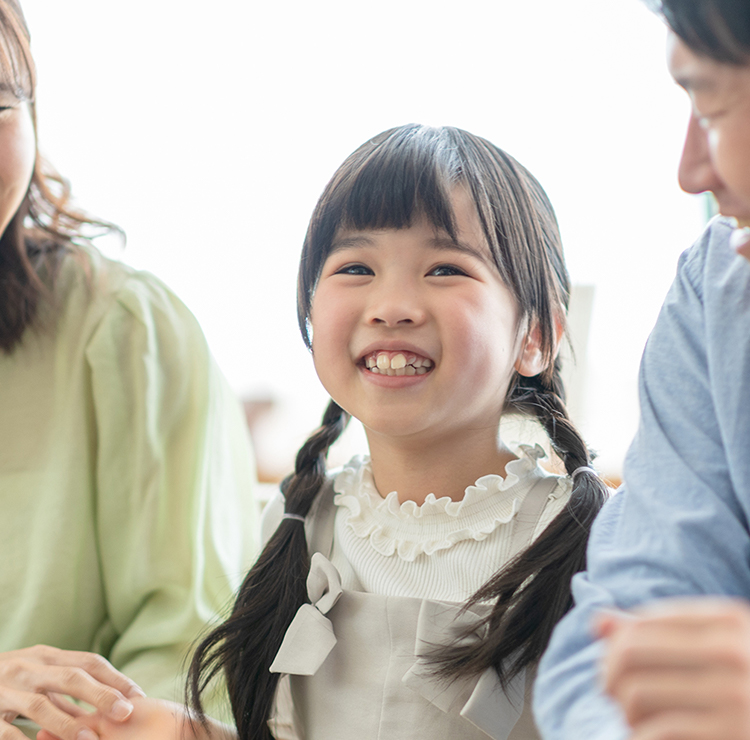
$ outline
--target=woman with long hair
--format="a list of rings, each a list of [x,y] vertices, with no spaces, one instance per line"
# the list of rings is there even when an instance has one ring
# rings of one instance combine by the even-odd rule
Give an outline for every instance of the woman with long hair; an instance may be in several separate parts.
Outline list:
[[[65,740],[94,737],[65,695],[87,703],[119,722],[132,712],[132,698],[144,692],[170,699],[180,694],[182,661],[189,644],[238,587],[237,576],[247,567],[252,539],[251,492],[253,469],[242,413],[214,363],[195,319],[178,299],[154,277],[104,258],[90,242],[100,232],[120,232],[114,225],[87,215],[71,204],[68,185],[40,156],[36,145],[35,72],[26,25],[17,0],[0,0],[0,512],[0,736],[16,740],[39,724]]]

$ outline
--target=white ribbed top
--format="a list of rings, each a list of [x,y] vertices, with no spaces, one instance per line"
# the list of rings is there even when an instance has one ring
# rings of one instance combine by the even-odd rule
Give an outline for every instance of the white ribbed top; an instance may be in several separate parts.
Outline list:
[[[519,459],[506,464],[506,476],[484,475],[467,488],[461,502],[429,495],[421,507],[410,501],[399,503],[396,491],[382,497],[375,487],[368,456],[356,456],[336,474],[334,485],[336,512],[334,544],[331,560],[341,574],[343,588],[381,594],[463,602],[482,585],[508,560],[512,533],[511,522],[525,496],[540,477],[550,476],[537,462],[545,454],[541,447],[521,445],[515,451]],[[535,539],[564,507],[569,498],[572,486],[569,477],[559,477],[557,486],[550,495],[534,533]],[[281,520],[285,507],[280,491],[264,509],[261,526],[263,544],[268,541]]]
[[[341,574],[343,588],[394,596],[405,596],[463,602],[491,577],[508,559],[512,533],[511,522],[525,496],[540,477],[549,476],[537,463],[544,453],[541,447],[520,446],[516,452],[520,458],[507,464],[505,477],[494,475],[483,476],[467,489],[461,502],[428,494],[421,507],[412,501],[400,503],[395,490],[383,498],[375,488],[368,456],[354,457],[337,475],[334,484],[336,511],[334,545],[331,560]],[[570,495],[571,483],[568,478],[559,478],[557,486],[550,495],[534,534],[535,539],[563,508]]]

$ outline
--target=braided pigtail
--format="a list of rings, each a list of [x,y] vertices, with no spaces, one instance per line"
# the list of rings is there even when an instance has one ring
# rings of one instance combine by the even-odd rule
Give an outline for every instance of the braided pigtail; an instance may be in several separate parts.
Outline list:
[[[577,471],[568,505],[530,546],[494,576],[469,600],[467,607],[480,602],[493,601],[495,606],[485,621],[488,628],[487,637],[479,643],[472,641],[466,646],[458,644],[436,651],[433,657],[437,673],[449,678],[480,673],[491,666],[495,668],[504,686],[525,667],[538,661],[546,647],[554,627],[571,606],[570,582],[573,575],[585,567],[586,545],[593,520],[607,498],[606,486],[593,470],[588,469],[591,461],[591,454],[569,417],[564,402],[558,359],[551,374],[528,378],[518,376],[509,396],[508,405],[510,409],[536,418],[548,434],[553,450],[563,461],[569,475]]]
[[[300,606],[307,602],[306,581],[309,570],[309,559],[304,528],[298,520],[283,519],[244,581],[229,619],[209,634],[198,646],[191,661],[186,691],[189,701],[201,721],[205,721],[200,696],[211,680],[222,670],[225,675],[233,712],[240,740],[272,740],[267,723],[270,716],[279,675],[268,671],[288,628]],[[285,496],[285,513],[305,517],[325,480],[326,458],[329,449],[343,431],[350,416],[331,400],[325,412],[321,426],[308,439],[297,454],[294,473],[281,485]]]

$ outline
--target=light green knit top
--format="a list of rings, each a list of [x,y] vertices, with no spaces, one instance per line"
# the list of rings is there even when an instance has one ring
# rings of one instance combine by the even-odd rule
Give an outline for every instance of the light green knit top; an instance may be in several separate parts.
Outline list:
[[[198,324],[183,304],[158,280],[86,249],[82,262],[66,256],[56,289],[58,303],[56,323],[50,306],[44,306],[39,327],[27,331],[22,344],[10,356],[0,353],[0,652],[39,643],[101,653],[152,696],[181,699],[183,661],[192,642],[229,602],[255,553],[255,517],[252,495],[254,472],[247,431],[237,403],[211,357]]]

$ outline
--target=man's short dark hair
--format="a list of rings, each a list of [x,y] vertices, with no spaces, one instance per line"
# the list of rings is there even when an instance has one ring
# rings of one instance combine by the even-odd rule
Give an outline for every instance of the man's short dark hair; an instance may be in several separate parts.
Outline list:
[[[738,64],[750,64],[750,0],[646,0],[647,4],[665,19],[670,28],[695,52],[723,63]]]

